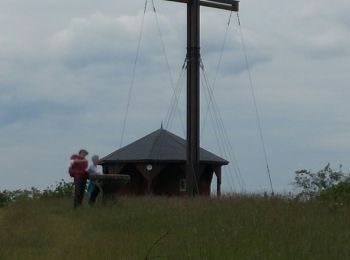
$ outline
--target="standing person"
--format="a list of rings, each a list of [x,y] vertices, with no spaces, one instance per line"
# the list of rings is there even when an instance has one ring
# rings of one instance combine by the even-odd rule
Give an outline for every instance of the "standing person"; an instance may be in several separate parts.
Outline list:
[[[88,153],[85,149],[81,149],[78,154],[73,154],[70,159],[70,163],[69,172],[70,176],[74,178],[74,208],[81,206],[85,191],[86,184],[88,176],[88,174],[86,170],[88,166],[88,162],[86,159],[86,155],[87,157]]]
[[[96,185],[90,180],[89,183],[88,188],[89,196],[89,204],[92,205],[94,204],[98,195],[100,191]],[[89,174],[100,174],[97,167],[99,162],[99,157],[98,155],[94,155],[91,159],[92,159],[92,163],[89,167],[88,170]]]

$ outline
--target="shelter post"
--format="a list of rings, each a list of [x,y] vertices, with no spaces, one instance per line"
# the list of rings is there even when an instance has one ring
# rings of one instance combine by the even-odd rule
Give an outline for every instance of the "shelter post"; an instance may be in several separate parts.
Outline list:
[[[217,166],[219,167],[216,167],[215,171],[217,178],[217,197],[220,197],[221,195],[221,191],[222,175],[221,166]]]

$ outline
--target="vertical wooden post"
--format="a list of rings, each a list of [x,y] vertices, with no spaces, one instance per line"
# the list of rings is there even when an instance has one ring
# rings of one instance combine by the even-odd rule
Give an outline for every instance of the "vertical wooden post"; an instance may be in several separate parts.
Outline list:
[[[199,193],[198,181],[199,177],[200,147],[200,5],[213,8],[234,11],[238,11],[239,1],[233,0],[166,0],[169,1],[178,2],[187,4],[187,128],[186,167],[187,191],[189,196],[193,196]]]
[[[221,195],[221,189],[222,175],[221,166],[219,166],[219,168],[218,166],[216,170],[217,182],[217,197],[220,197]]]
[[[193,196],[199,193],[198,180],[199,175],[200,147],[200,72],[200,0],[188,0],[187,7],[187,83],[187,139],[186,160],[187,168],[186,172],[187,182],[187,189],[188,195]]]

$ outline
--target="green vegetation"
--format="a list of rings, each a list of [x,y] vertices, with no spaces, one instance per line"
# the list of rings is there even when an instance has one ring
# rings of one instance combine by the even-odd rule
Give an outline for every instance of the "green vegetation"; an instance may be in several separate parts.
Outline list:
[[[350,206],[312,200],[304,201],[282,198],[273,198],[254,196],[235,196],[223,198],[200,198],[126,197],[120,198],[114,203],[103,206],[99,204],[94,207],[86,207],[73,211],[71,199],[50,197],[36,200],[20,200],[0,210],[0,259],[208,259],[350,259]]]
[[[321,192],[316,196],[316,199],[329,202],[338,203],[345,204],[343,203],[350,204],[350,181],[339,182],[338,184],[328,188]]]
[[[7,191],[9,190],[0,191],[0,208],[7,206],[11,203],[18,201],[29,200],[33,200],[45,198],[66,198],[72,196],[73,186],[73,182],[66,182],[62,180],[54,185],[49,186],[45,190],[41,191],[38,189],[33,187],[29,190],[23,190]]]
[[[0,259],[127,259],[287,259],[350,259],[350,186],[349,177],[340,170],[335,172],[329,165],[317,172],[302,170],[296,172],[295,185],[300,193],[294,198],[279,196],[236,195],[219,198],[200,197],[192,198],[145,197],[122,197],[104,206],[99,203],[93,207],[86,206],[75,211],[72,206],[72,184],[61,181],[43,191],[37,189],[0,192]]]
[[[302,170],[296,171],[295,180],[294,184],[299,191],[298,195],[296,197],[297,199],[308,200],[315,200],[326,201],[332,203],[345,203],[350,204],[350,177],[348,173],[344,173],[341,168],[337,171],[333,170],[330,166],[330,164],[327,164],[326,167],[316,172],[312,172],[311,170]]]

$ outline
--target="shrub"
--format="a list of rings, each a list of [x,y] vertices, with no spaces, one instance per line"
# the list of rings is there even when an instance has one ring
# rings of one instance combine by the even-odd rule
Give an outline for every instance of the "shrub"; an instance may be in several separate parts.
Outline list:
[[[21,200],[32,200],[44,198],[53,198],[51,197],[59,198],[68,197],[72,196],[73,187],[73,183],[67,182],[62,180],[54,185],[47,187],[43,192],[38,189],[33,187],[29,190],[24,189],[24,190],[18,189],[20,190],[9,191],[7,190],[0,192],[0,207],[5,207],[10,203],[15,202]]]
[[[323,201],[330,201],[340,203],[350,203],[350,181],[346,180],[324,190],[317,195],[316,198]]]
[[[312,172],[311,170],[300,170],[295,172],[295,180],[294,184],[299,191],[297,198],[308,199],[312,198],[322,195],[320,194],[325,194],[334,190],[341,189],[348,178],[348,174],[342,172],[341,165],[338,171],[334,171],[330,166],[330,164],[327,164],[326,167],[316,172]],[[339,186],[339,188],[335,188]]]
[[[43,197],[45,198],[50,197],[62,198],[65,197],[72,197],[73,187],[74,186],[72,182],[66,182],[66,181],[62,179],[61,181],[56,183],[56,185],[52,185],[48,187],[43,191],[42,196]]]
[[[4,207],[8,205],[11,201],[11,197],[9,192],[5,190],[5,191],[0,192],[0,207]]]

